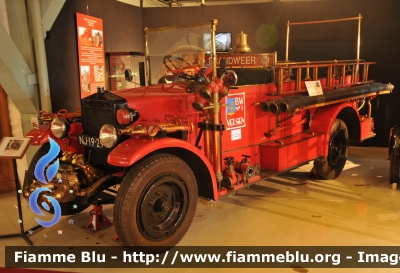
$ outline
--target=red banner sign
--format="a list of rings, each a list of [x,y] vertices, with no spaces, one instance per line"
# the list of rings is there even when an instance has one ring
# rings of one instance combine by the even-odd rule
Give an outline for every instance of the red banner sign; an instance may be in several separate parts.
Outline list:
[[[97,92],[97,87],[105,87],[105,68],[104,51],[103,24],[102,19],[97,18],[83,14],[76,13],[78,45],[80,80],[80,88],[81,98],[83,98]]]

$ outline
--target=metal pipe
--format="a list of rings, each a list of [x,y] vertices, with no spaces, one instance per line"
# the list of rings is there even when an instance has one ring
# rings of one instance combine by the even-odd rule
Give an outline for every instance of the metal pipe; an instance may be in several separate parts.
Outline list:
[[[395,87],[391,84],[373,83],[369,84],[366,84],[349,88],[337,89],[329,91],[322,95],[312,96],[296,96],[283,98],[272,101],[272,104],[279,104],[280,112],[292,112],[300,108],[308,106],[313,105],[344,99],[348,99],[349,100],[357,96],[361,96],[388,90],[391,90]]]
[[[346,73],[345,66],[344,64],[341,68],[341,73],[340,84],[343,85],[345,81]]]
[[[304,79],[306,81],[312,80],[311,79],[309,70],[309,66],[307,66],[306,71],[306,75]],[[307,64],[310,64],[309,60],[308,62],[307,60]]]
[[[268,102],[262,102],[259,104],[262,110],[263,111],[265,112],[270,111],[270,102],[266,101]]]
[[[204,133],[204,151],[205,155],[208,159],[211,164],[213,164],[212,152],[211,148],[212,144],[211,133],[209,126],[210,126],[210,122],[209,118],[208,118],[203,121],[204,128],[205,126]]]
[[[265,102],[268,103],[269,107],[269,111],[275,114],[275,113],[279,113],[280,112],[280,108],[279,106],[282,101],[283,99],[284,101],[284,98],[280,98],[278,99],[272,100]]]
[[[223,178],[222,169],[222,162],[221,139],[221,131],[218,129],[214,129],[213,134],[214,138],[213,139],[214,143],[213,144],[213,157],[214,169],[218,185],[218,189],[221,190],[221,183]],[[221,111],[221,107],[219,93],[215,92],[213,95],[214,108],[212,109],[213,115],[213,122],[214,126],[221,126],[221,116],[220,118]]]
[[[290,23],[288,20],[287,24],[287,28],[286,45],[286,57],[285,62],[289,61],[288,57],[289,53],[289,27],[295,25],[301,25],[314,24],[327,23],[338,22],[354,20],[358,20],[359,22],[358,27],[357,56],[357,60],[359,60],[359,56],[360,36],[361,20],[362,18],[360,13],[358,17],[346,18],[337,19],[325,20],[314,21],[304,22]]]
[[[313,68],[313,73],[312,80],[316,81],[317,79],[318,81],[318,68],[316,67]]]
[[[301,89],[301,68],[297,68],[296,75],[296,83],[295,90],[298,91]]]
[[[209,22],[205,23],[203,21],[203,23],[183,25],[179,26],[173,26],[167,27],[155,28],[147,29],[150,31],[155,31],[172,30],[186,28],[191,28],[205,26],[209,26]],[[217,21],[215,18],[212,22]]]
[[[368,74],[369,64],[364,64],[363,77],[363,81],[367,81],[368,78]]]
[[[146,68],[146,72],[148,79],[148,86],[152,85],[151,84],[151,76],[150,61],[149,52],[148,33],[149,29],[146,27],[145,29],[144,27],[145,37],[145,56]]]
[[[283,85],[283,68],[279,68],[278,70],[276,82],[277,88],[277,93],[280,94],[281,94]]]
[[[133,128],[129,126],[125,128],[121,129],[118,130],[118,135],[125,135],[123,134],[130,135],[146,135],[147,133],[147,128],[146,128],[143,126],[139,125],[135,128]]]
[[[372,111],[371,98],[368,98],[368,118],[371,118]]]
[[[218,23],[219,22],[215,19],[214,18],[211,22],[211,42],[212,48],[211,47],[212,60],[213,78],[217,77],[217,69],[216,50],[216,36],[215,38],[216,32],[216,26]]]
[[[285,58],[286,57],[285,61],[287,62],[289,61],[288,57],[289,51],[289,28],[290,24],[288,19],[287,25],[287,29],[286,44],[286,54]]]
[[[366,101],[364,97],[364,99],[362,103],[358,108],[357,111],[360,111],[364,106]]]
[[[216,176],[218,190],[222,190],[222,181],[223,177],[222,170],[221,131],[215,128],[214,127],[213,135],[213,139],[212,151],[215,176]],[[212,103],[213,108],[209,111],[212,111],[212,123],[215,127],[221,125],[221,108],[220,97],[219,92],[213,92]],[[212,54],[213,80],[217,78],[216,47],[215,38],[216,26],[219,22],[215,19],[211,21],[212,33],[211,38],[212,50],[211,48]]]
[[[29,11],[32,19],[34,44],[38,75],[39,90],[40,94],[41,109],[51,112],[51,99],[49,87],[48,71],[47,64],[45,48],[43,31],[42,24],[42,20],[40,4],[40,0],[28,0],[29,7]]]
[[[361,14],[359,14],[358,19],[358,29],[357,46],[357,50],[356,59],[359,60],[360,58],[360,48],[361,26],[361,18],[362,20]]]
[[[338,65],[343,64],[355,64],[361,62],[372,64],[377,63],[375,62],[365,62],[365,60],[349,59],[351,60],[334,60],[316,61],[312,61],[292,62],[287,63],[289,62],[280,61],[273,65],[278,66],[285,66],[292,65],[290,66],[297,65],[304,65],[323,64],[321,65],[336,64]]]
[[[358,65],[353,65],[352,77],[351,82],[354,83],[358,82],[357,78],[358,72],[357,74],[358,70]]]
[[[344,18],[336,19],[324,20],[314,21],[302,22],[290,23],[288,22],[289,25],[298,25],[315,24],[324,23],[339,22],[343,21],[358,20],[362,18],[360,14],[358,17]]]
[[[360,57],[360,48],[361,26],[361,14],[359,14],[358,21],[358,28],[357,45],[357,50],[356,57],[358,61]],[[357,76],[359,68],[359,66],[357,63],[355,71],[355,76]]]

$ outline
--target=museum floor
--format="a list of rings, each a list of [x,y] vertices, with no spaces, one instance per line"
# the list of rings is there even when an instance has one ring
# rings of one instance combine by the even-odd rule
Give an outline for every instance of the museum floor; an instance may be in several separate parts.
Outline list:
[[[306,174],[312,169],[312,163],[244,189],[231,196],[222,199],[218,202],[199,200],[196,214],[190,229],[179,245],[184,246],[363,246],[398,246],[400,242],[400,189],[394,191],[388,181],[389,163],[387,159],[387,148],[365,147],[351,147],[350,155],[344,170],[337,179],[329,181],[309,179]],[[92,207],[83,212],[69,217],[65,216],[53,227],[36,229],[29,237],[36,246],[99,246],[118,245],[113,240],[115,232],[113,227],[108,227],[97,232],[85,228]],[[15,233],[19,231],[15,193],[0,195],[0,234]],[[399,272],[399,269],[323,269],[319,268],[299,269],[287,268],[283,269],[268,269],[236,270],[244,272],[382,272]],[[113,273],[126,272],[203,272],[205,269],[127,269],[112,269]],[[4,264],[4,246],[25,246],[26,242],[20,237],[0,240],[0,273]],[[35,226],[36,222],[25,200],[22,199],[25,229]],[[104,208],[105,215],[112,221],[112,206],[107,204]],[[57,269],[58,271],[79,272],[89,272],[88,269]],[[94,269],[96,273],[109,272],[111,269]],[[212,269],[219,272],[230,272],[236,269]]]

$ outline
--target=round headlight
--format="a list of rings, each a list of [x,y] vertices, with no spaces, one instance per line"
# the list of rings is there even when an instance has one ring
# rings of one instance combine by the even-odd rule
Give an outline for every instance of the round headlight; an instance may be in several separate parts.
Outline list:
[[[107,148],[111,148],[116,145],[117,139],[117,132],[114,126],[110,124],[106,124],[101,127],[99,135],[100,142]]]
[[[57,117],[53,119],[51,123],[51,130],[54,136],[55,136],[58,138],[64,138],[68,132],[69,128],[69,124],[67,121],[60,117]]]

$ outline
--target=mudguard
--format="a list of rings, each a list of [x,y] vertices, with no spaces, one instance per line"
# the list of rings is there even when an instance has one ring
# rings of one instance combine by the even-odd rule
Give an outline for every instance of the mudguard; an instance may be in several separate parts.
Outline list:
[[[169,149],[174,148],[179,149],[183,149],[189,152],[194,156],[198,157],[204,164],[210,175],[212,184],[214,199],[218,200],[218,193],[216,180],[213,168],[204,154],[199,149],[185,141],[174,138],[131,138],[126,140],[113,149],[108,156],[107,163],[113,165],[123,167],[129,167],[139,160],[143,158],[151,153],[161,149],[167,148]]]
[[[43,145],[43,144],[48,142],[48,137],[50,134],[53,138],[53,136],[50,129],[50,125],[48,124],[42,124],[44,125],[40,125],[39,128],[37,128],[33,129],[26,134],[26,137],[28,137],[32,138],[32,140],[30,144],[36,146]]]
[[[50,127],[50,123],[46,124],[42,124],[37,128],[33,129],[26,134],[26,137],[32,138],[30,145],[39,146],[49,142],[48,137],[50,137],[58,143],[61,148],[62,152],[67,151],[78,153],[83,153],[83,147],[78,144],[77,140],[77,135],[82,132],[82,128],[81,124],[71,124],[70,126],[69,134],[64,140],[64,141],[54,136],[51,131]],[[75,136],[70,136],[72,132]]]
[[[310,132],[320,132],[324,133],[326,137],[323,140],[323,152],[326,157],[328,155],[328,151],[330,138],[330,134],[332,126],[336,118],[339,114],[344,108],[349,107],[353,109],[353,102],[346,102],[344,103],[331,105],[323,107],[318,108],[314,114],[314,116],[311,121]]]

